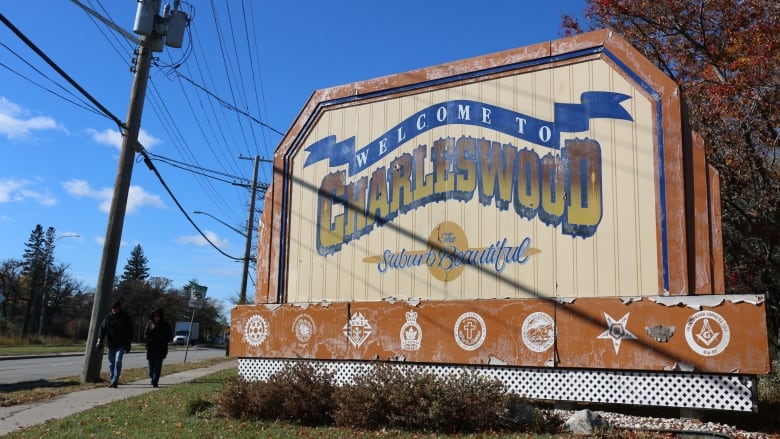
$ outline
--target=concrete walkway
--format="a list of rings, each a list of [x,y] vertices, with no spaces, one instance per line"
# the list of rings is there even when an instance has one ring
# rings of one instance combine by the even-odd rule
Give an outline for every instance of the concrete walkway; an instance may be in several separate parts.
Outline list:
[[[0,436],[16,431],[22,430],[27,427],[43,423],[51,419],[58,419],[99,406],[156,390],[147,379],[124,384],[120,384],[119,388],[102,387],[69,393],[50,400],[26,404],[21,404],[8,407],[0,407]],[[158,388],[162,388],[191,381],[203,376],[219,371],[232,368],[237,368],[238,360],[230,360],[204,368],[194,369],[169,375],[162,375]]]

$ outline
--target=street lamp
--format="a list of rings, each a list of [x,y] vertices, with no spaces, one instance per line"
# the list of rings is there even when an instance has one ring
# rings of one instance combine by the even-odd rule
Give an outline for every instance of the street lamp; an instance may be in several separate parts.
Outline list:
[[[43,287],[41,310],[39,325],[39,330],[38,334],[42,336],[43,334],[43,330],[45,317],[45,313],[48,299],[47,298],[49,267],[49,259],[51,258],[53,249],[58,240],[64,238],[76,238],[81,236],[73,233],[66,233],[58,237],[53,241],[51,246],[47,249],[45,261],[46,266]]]

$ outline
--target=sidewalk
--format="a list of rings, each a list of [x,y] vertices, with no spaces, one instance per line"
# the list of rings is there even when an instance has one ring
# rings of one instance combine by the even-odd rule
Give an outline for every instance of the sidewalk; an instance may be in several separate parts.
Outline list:
[[[148,378],[138,381],[119,385],[118,389],[103,387],[69,393],[48,401],[16,405],[8,407],[0,407],[0,436],[32,426],[43,423],[48,420],[63,418],[99,406],[156,390],[151,385]],[[169,375],[163,375],[160,380],[159,389],[191,381],[200,377],[219,371],[237,367],[237,360],[230,360],[209,367],[189,370]]]

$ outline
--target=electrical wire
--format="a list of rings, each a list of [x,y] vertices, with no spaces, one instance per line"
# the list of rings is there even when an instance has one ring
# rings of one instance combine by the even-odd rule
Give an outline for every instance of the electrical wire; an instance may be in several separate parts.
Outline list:
[[[172,143],[186,160],[197,164],[202,154],[193,154],[191,149],[188,145],[192,142],[192,136],[188,135],[186,141],[184,135],[180,131],[176,122],[166,104],[166,99],[161,95],[156,79],[150,78],[151,90],[149,102],[158,119],[168,135]],[[194,46],[192,27],[187,26],[187,38],[184,55],[169,61],[162,61],[154,57],[154,65],[170,79],[175,76],[166,71],[188,64],[193,60],[191,56]],[[214,203],[220,206],[220,211],[233,211],[233,216],[242,215],[234,211],[235,203],[227,203],[221,193],[212,185],[212,180],[204,177],[201,173],[193,172],[198,182],[203,188],[203,193]],[[230,168],[236,173],[241,171],[235,160],[222,161],[221,156],[230,151],[230,142],[223,140],[224,146],[217,146],[208,140],[210,136],[202,128],[210,125],[198,122],[192,125],[197,126],[218,163],[224,168]],[[184,87],[180,87],[194,117],[209,122],[218,119],[217,112],[213,111],[214,117],[201,117],[208,114],[200,110],[195,110],[192,106],[191,88],[186,91]],[[213,125],[217,130],[228,124],[218,123]],[[195,11],[191,7],[190,14],[190,22],[194,17]],[[164,51],[165,55],[169,56],[175,51]],[[195,97],[196,101],[203,102],[200,97]],[[239,204],[247,204],[242,200]]]
[[[221,254],[235,261],[243,261],[244,258],[235,257],[221,250],[217,245],[213,243],[194,221],[183,207],[177,198],[173,193],[152,162],[150,157],[147,153],[144,148],[140,146],[136,149],[143,157],[144,162],[149,169],[155,174],[166,191],[184,216],[188,221],[205,240],[215,249]]]
[[[128,50],[132,54],[133,46],[134,45],[125,39],[119,38],[116,33],[106,33],[103,27],[98,24],[97,19],[90,14],[87,14],[88,17],[112,48],[117,55],[122,59],[126,59],[124,53],[128,53],[122,51],[121,46]],[[99,0],[96,1],[99,6],[102,13],[112,24],[114,21],[109,13]],[[89,5],[94,10],[95,8],[90,0]],[[132,67],[130,62],[126,61],[127,67]]]
[[[236,185],[240,185],[244,186],[252,184],[252,181],[243,177],[233,175],[223,172],[197,166],[159,155],[158,154],[148,153],[151,157],[157,158],[157,160],[179,168],[225,182]],[[219,175],[233,179],[232,181],[209,176],[207,173]],[[267,187],[268,185],[264,183],[258,183],[258,187]],[[242,183],[237,183],[239,181]]]
[[[267,120],[267,111],[264,89],[264,82],[262,72],[262,66],[259,56],[253,56],[254,51],[250,49],[248,51],[249,60],[249,64],[252,71],[252,77],[257,77],[258,81],[252,81],[257,109],[257,114],[262,118]],[[254,21],[246,19],[248,17],[254,17],[253,2],[248,3],[249,11],[247,12],[247,5],[245,0],[242,0],[243,15],[246,44],[248,48],[259,47],[257,28]],[[264,141],[264,149],[256,155],[263,156],[271,156],[268,146],[270,142],[267,131],[263,130],[262,133]],[[261,167],[260,169],[263,180],[270,181],[270,176],[267,171],[267,167]],[[270,128],[275,132],[283,136],[280,131]],[[250,24],[253,38],[250,40]]]
[[[187,47],[183,55],[167,64],[155,58],[154,66],[163,72],[167,69],[176,74],[167,76],[176,78],[193,116],[207,123],[196,123],[214,156],[222,168],[228,167],[240,172],[241,168],[236,161],[239,154],[229,154],[232,145],[241,145],[248,146],[247,135],[255,139],[255,148],[259,147],[252,123],[246,126],[239,117],[248,118],[257,125],[283,136],[285,134],[277,130],[245,110],[240,110],[239,106],[219,97],[216,92],[210,90],[206,85],[202,85],[180,71],[181,66],[188,66],[189,61],[195,61],[194,65],[201,73],[201,77],[210,77],[212,85],[215,81],[209,73],[208,64],[201,62],[193,56],[195,47],[193,33],[188,25],[187,30],[188,41]],[[221,193],[215,189],[210,181],[218,181],[244,188],[250,185],[250,180],[244,177],[238,177],[233,173],[218,171],[197,165],[199,155],[193,154],[189,145],[191,141],[184,141],[185,137],[165,103],[166,99],[161,95],[155,81],[150,77],[152,93],[148,93],[150,105],[160,121],[163,128],[182,156],[186,157],[195,165],[179,160],[175,160],[160,156],[155,157],[160,161],[191,173],[196,176],[199,182],[215,203],[222,203],[231,209],[235,204],[226,203]],[[0,65],[58,97],[88,111],[102,115],[115,123],[122,133],[126,128],[124,123],[104,107],[83,88],[71,78],[0,14],[0,19],[39,56],[43,59],[62,77],[92,103],[92,108],[86,101],[80,103],[42,85],[27,77],[4,64]],[[241,107],[248,108],[247,94],[234,85],[236,73],[226,69],[230,93],[232,97],[241,96]],[[212,123],[212,121],[224,120],[226,112],[216,112],[217,108],[211,104],[215,102],[232,113],[241,129],[225,131],[223,127],[230,126],[230,123]],[[91,20],[116,53],[121,57],[123,40],[115,38],[111,42],[111,33],[102,32],[102,25],[90,16]],[[233,41],[233,53],[238,57],[237,39],[234,34],[232,39],[220,39],[223,48],[227,42]],[[51,81],[63,90],[76,97],[73,93],[51,79],[28,63],[37,73]],[[162,178],[157,169],[152,169],[173,199],[178,202]],[[241,142],[227,139],[234,134],[238,134],[245,140]],[[268,188],[269,184],[259,183],[258,187],[261,194]],[[238,82],[242,84],[249,83],[257,86],[257,81],[246,81],[242,79]],[[109,15],[102,3],[96,0],[105,15]],[[246,200],[247,195],[246,191],[235,192]],[[255,87],[255,99],[259,106],[260,98]],[[218,146],[212,143],[209,138],[216,140],[224,146]],[[192,90],[198,91],[194,101],[191,95]],[[250,57],[252,52],[247,39],[245,38]],[[218,32],[222,35],[219,22],[215,22]],[[144,155],[144,161],[151,161],[151,156]],[[198,105],[202,110],[196,110],[193,104]],[[194,226],[186,212],[181,210]],[[202,130],[205,127],[212,127],[209,131]],[[204,55],[201,59],[205,60],[211,58]],[[238,76],[243,78],[243,72],[239,71]],[[223,161],[220,157],[226,157],[228,161]],[[205,117],[210,113],[214,117]],[[256,73],[253,67],[252,76]],[[191,17],[195,13],[193,8]],[[190,87],[183,87],[186,83]],[[247,204],[243,201],[239,204]],[[248,31],[244,30],[245,36]],[[14,53],[18,58],[23,59]]]
[[[254,122],[268,129],[281,136],[284,136],[285,134],[245,111],[238,108],[234,105],[217,96],[199,84],[198,84],[188,77],[176,71],[177,76],[203,91],[205,93],[209,95],[226,108],[237,113],[245,116]]]
[[[211,0],[212,13],[217,33],[217,38],[220,49],[220,54],[223,61],[222,65],[226,76],[228,78],[227,85],[232,102],[236,102],[236,91],[237,85],[234,86],[234,80],[232,80],[231,69],[234,63],[229,62],[227,54],[231,53],[226,45],[226,38],[225,38],[219,23],[217,11],[214,0]],[[236,115],[235,120],[240,128],[238,131],[242,138],[243,142],[237,143],[237,145],[248,145],[248,142],[245,129],[242,122],[242,119]],[[227,16],[229,19],[230,15],[228,10]],[[252,154],[247,151],[248,155]],[[230,26],[228,28],[232,30]]]
[[[151,91],[148,95],[150,105],[160,121],[163,128],[168,134],[171,141],[183,156],[194,163],[198,162],[197,155],[193,154],[179,129],[166,105],[166,101],[160,93],[155,81],[150,77]],[[171,66],[177,67],[189,60],[193,46],[191,27],[186,28],[188,38],[182,55],[176,59],[167,63],[162,61],[158,57],[153,58],[153,65],[163,72]],[[198,178],[198,183],[205,188],[203,192],[216,204],[221,205],[222,210],[233,210],[233,204],[226,203],[224,198],[208,179]],[[195,11],[188,3],[184,3],[190,7],[188,16],[190,23],[194,18]],[[106,40],[110,39],[95,20],[92,20]],[[111,16],[99,0],[97,1],[104,15]],[[212,148],[214,150],[225,151],[229,148]],[[165,51],[166,55],[170,56],[174,51]],[[195,177],[202,177],[199,173],[194,172]],[[112,46],[116,49],[116,45],[109,41]],[[194,116],[199,112],[192,111]],[[235,170],[240,169],[234,165]],[[220,155],[215,155],[218,159]]]
[[[38,83],[21,73],[15,70],[9,66],[5,64],[0,62],[0,67],[3,67],[21,78],[26,81],[61,99],[87,111],[103,117],[107,117],[96,109],[80,102],[75,101],[68,98]]]
[[[51,67],[99,109],[105,115],[117,124],[122,130],[126,129],[125,124],[114,115],[94,98],[80,85],[43,52],[5,17],[4,14],[0,13],[0,21],[4,24],[19,38]]]

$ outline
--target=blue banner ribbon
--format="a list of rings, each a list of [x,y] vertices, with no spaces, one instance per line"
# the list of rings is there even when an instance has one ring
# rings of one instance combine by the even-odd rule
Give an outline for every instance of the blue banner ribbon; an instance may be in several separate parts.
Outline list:
[[[309,154],[304,163],[304,168],[327,158],[330,168],[349,164],[349,176],[357,174],[392,152],[408,140],[431,129],[450,124],[463,124],[491,129],[536,144],[554,149],[560,149],[560,133],[588,131],[590,119],[599,118],[608,118],[633,121],[632,117],[619,103],[631,97],[620,93],[600,91],[589,91],[581,94],[580,103],[554,103],[554,121],[545,121],[507,109],[472,100],[452,100],[432,105],[410,116],[362,148],[356,151],[354,136],[338,142],[334,134],[321,139],[305,148]]]

